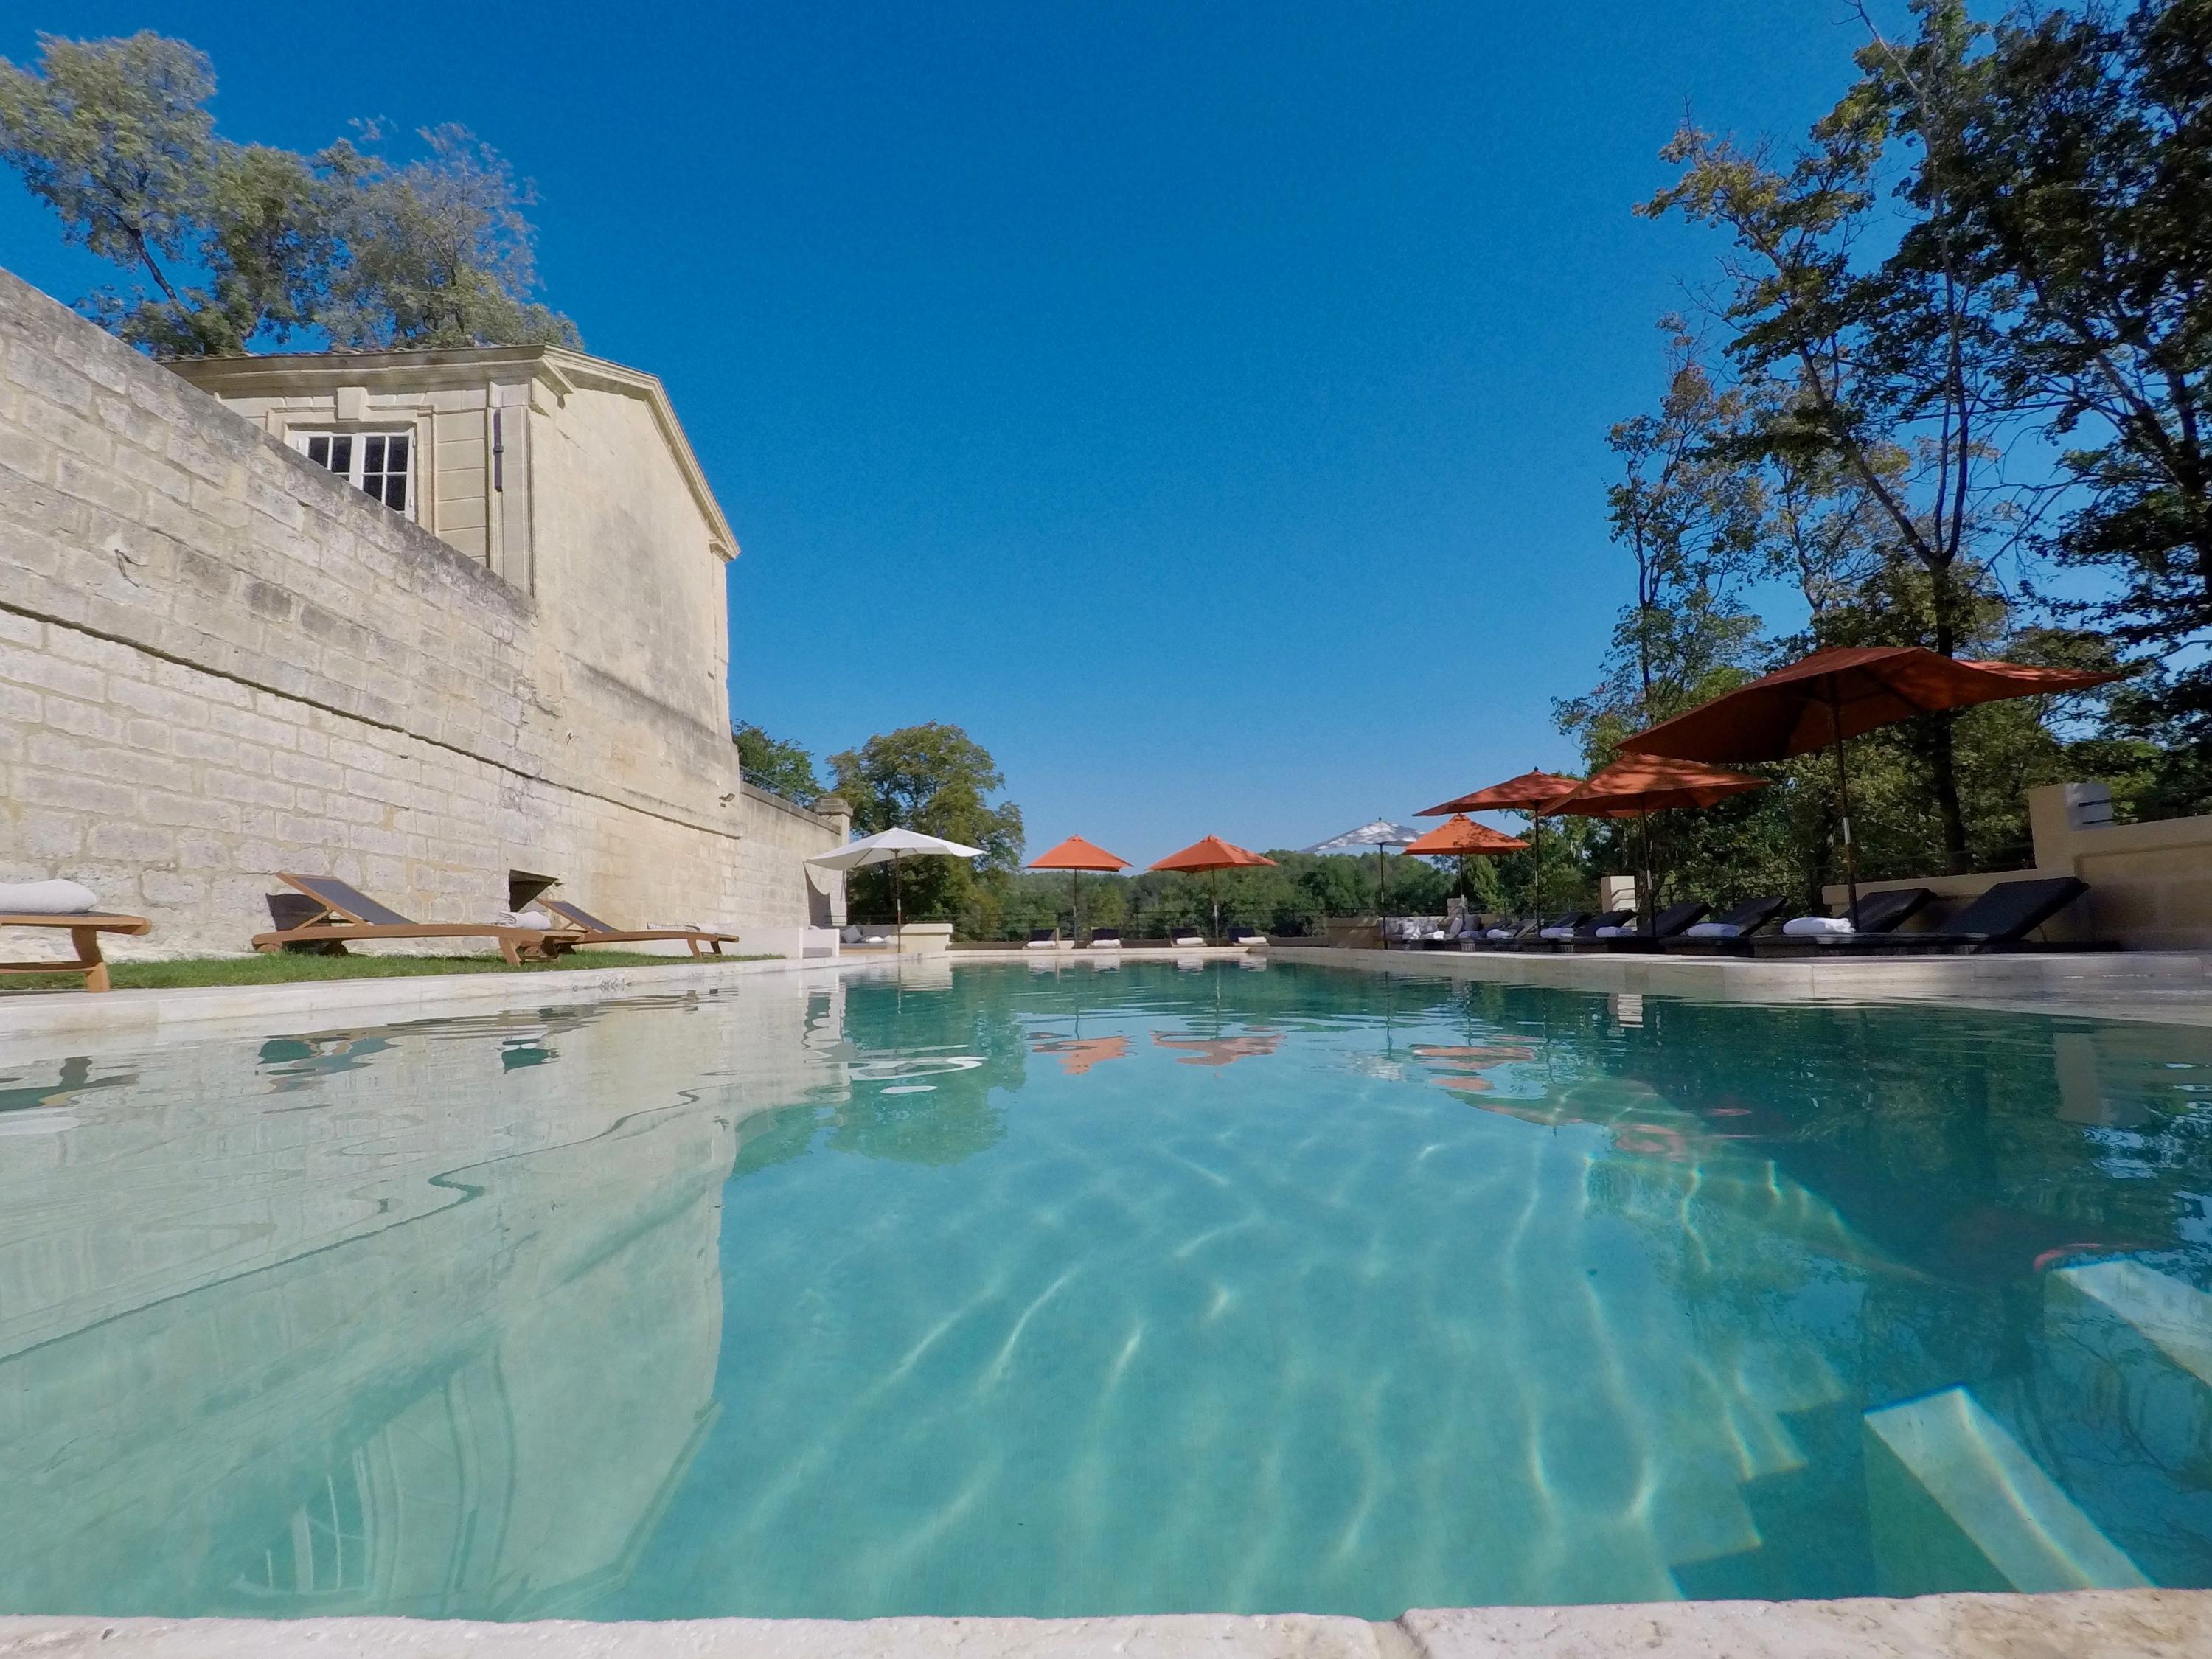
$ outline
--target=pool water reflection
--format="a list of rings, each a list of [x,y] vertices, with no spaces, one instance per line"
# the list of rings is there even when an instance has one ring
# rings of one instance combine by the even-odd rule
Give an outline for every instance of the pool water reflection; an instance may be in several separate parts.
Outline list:
[[[1305,1610],[1389,1617],[1410,1606],[2212,1581],[2212,1031],[1929,1009],[1711,1006],[1301,969],[1127,963],[748,978],[717,994],[0,1066],[0,1611],[581,1618]]]

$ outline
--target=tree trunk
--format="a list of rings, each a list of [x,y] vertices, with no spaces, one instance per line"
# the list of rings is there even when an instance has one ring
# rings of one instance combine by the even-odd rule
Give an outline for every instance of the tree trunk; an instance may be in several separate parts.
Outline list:
[[[1929,716],[1926,753],[1941,825],[1947,871],[1951,873],[1966,873],[1970,863],[1964,813],[1957,784],[1955,754],[1955,711],[1942,710]],[[1951,568],[1948,564],[1931,569],[1935,649],[1945,657],[1955,657],[1958,642]]]

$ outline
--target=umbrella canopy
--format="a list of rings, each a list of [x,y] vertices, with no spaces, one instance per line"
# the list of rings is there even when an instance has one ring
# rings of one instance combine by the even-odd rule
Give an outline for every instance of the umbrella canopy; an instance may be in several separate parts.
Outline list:
[[[1273,860],[1233,844],[1212,834],[1147,866],[1151,871],[1170,871],[1194,873],[1238,868],[1262,866],[1277,867]]]
[[[1543,863],[1540,851],[1542,826],[1539,812],[1579,787],[1579,780],[1534,769],[1513,778],[1425,810],[1416,816],[1427,817],[1494,810],[1517,811],[1528,814],[1534,849],[1530,872],[1530,903],[1540,913],[1543,907]]]
[[[1392,823],[1380,818],[1301,850],[1309,854],[1360,854],[1377,848],[1404,847],[1420,837],[1422,831],[1413,827]]]
[[[1130,867],[1129,861],[1108,852],[1079,836],[1072,836],[1030,863],[1031,870],[1113,872]]]
[[[1415,816],[1426,817],[1493,810],[1538,811],[1578,787],[1580,780],[1533,769],[1514,778],[1424,810]]]
[[[1172,871],[1190,873],[1207,872],[1217,875],[1212,895],[1214,936],[1219,934],[1219,910],[1217,873],[1221,870],[1262,866],[1277,867],[1274,860],[1229,842],[1218,836],[1211,835],[1149,866],[1152,871]]]
[[[1111,873],[1128,867],[1130,863],[1079,836],[1071,836],[1030,863],[1029,869],[1041,871],[1066,871],[1070,874],[1072,925],[1079,939],[1082,933],[1082,914],[1080,905],[1079,873],[1085,871]]]
[[[1748,762],[1778,760],[1812,751],[1915,715],[2018,697],[2082,690],[2124,678],[2123,674],[1952,659],[1921,647],[1864,647],[1822,650],[1621,742],[1624,751],[1696,761]]]
[[[912,855],[985,856],[984,850],[896,827],[852,842],[835,851],[809,857],[805,863],[829,869],[847,870],[890,862]]]
[[[902,950],[902,898],[899,879],[899,862],[906,856],[985,857],[984,850],[896,826],[829,853],[809,857],[805,863],[823,868],[844,871],[886,863],[891,865],[895,915],[899,932],[899,947]]]
[[[1769,779],[1690,763],[1637,755],[1626,757],[1587,779],[1572,792],[1540,811],[1546,816],[1565,814],[1607,817],[1638,817],[1653,811],[1707,806],[1731,795],[1768,786]]]
[[[1461,813],[1404,846],[1408,855],[1442,856],[1486,855],[1527,850],[1530,843],[1476,823]]]

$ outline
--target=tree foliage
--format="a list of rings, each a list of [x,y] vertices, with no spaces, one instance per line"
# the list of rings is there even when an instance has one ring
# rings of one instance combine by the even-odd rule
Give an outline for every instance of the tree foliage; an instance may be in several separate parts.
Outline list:
[[[209,58],[185,43],[144,32],[126,38],[76,42],[43,35],[35,68],[0,61],[0,155],[61,220],[65,238],[125,269],[128,283],[88,297],[86,308],[121,337],[163,356],[232,355],[308,335],[342,349],[578,343],[574,324],[536,301],[529,189],[496,153],[455,125],[421,132],[427,154],[403,163],[377,149],[384,136],[374,125],[311,155],[220,137],[207,106],[216,84]]]
[[[811,752],[796,742],[775,738],[757,724],[739,723],[733,727],[732,737],[738,752],[743,776],[757,786],[799,804],[810,804],[824,793]]]
[[[860,746],[830,757],[836,792],[854,806],[855,827],[865,836],[899,826],[983,849],[981,860],[924,858],[902,862],[899,890],[908,920],[957,920],[968,915],[963,932],[988,925],[984,901],[1018,868],[1024,842],[1021,810],[1011,801],[992,801],[1005,788],[1004,776],[991,755],[957,726],[933,721],[875,736]],[[872,866],[848,878],[848,904],[854,915],[890,916],[893,910],[890,872]]]

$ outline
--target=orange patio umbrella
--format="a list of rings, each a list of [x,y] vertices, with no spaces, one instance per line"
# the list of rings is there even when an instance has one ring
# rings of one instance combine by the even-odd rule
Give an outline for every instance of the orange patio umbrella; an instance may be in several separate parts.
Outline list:
[[[1407,855],[1450,856],[1462,860],[1462,886],[1465,888],[1465,859],[1471,856],[1495,855],[1528,849],[1529,843],[1476,823],[1461,813],[1409,843],[1402,849]]]
[[[1211,874],[1213,937],[1219,937],[1219,910],[1217,875],[1220,870],[1263,866],[1278,867],[1274,860],[1229,842],[1218,836],[1211,835],[1152,864],[1149,870]]]
[[[1829,746],[1835,755],[1844,865],[1851,905],[1856,911],[1857,896],[1844,743],[1851,737],[1920,714],[2018,697],[2078,691],[2124,678],[2124,674],[1955,659],[1917,647],[1834,648],[1820,651],[1621,742],[1623,751],[1691,761],[1772,762]]]
[[[1130,863],[1079,836],[1071,836],[1027,866],[1034,871],[1067,871],[1070,874],[1073,926],[1079,939],[1082,922],[1079,906],[1079,874],[1085,871],[1111,873],[1130,867]]]
[[[1530,893],[1531,907],[1541,911],[1540,815],[1546,808],[1579,787],[1579,780],[1534,769],[1514,778],[1440,804],[1415,815],[1424,817],[1495,810],[1523,811],[1528,815],[1534,853]]]
[[[1651,811],[1707,806],[1732,795],[1768,786],[1770,779],[1677,760],[1631,754],[1614,762],[1541,811],[1544,815],[1566,814],[1610,818],[1638,817],[1642,823],[1642,911],[1651,911],[1654,889],[1648,818]]]

